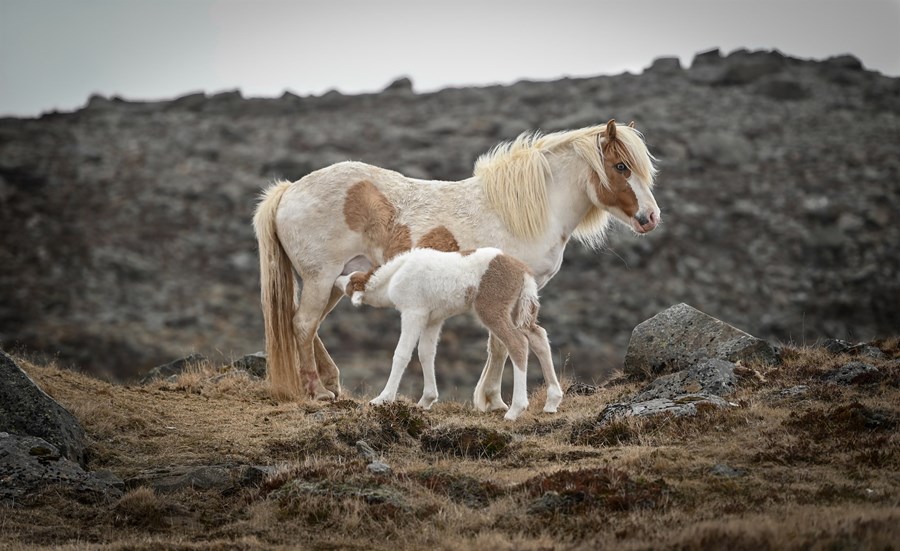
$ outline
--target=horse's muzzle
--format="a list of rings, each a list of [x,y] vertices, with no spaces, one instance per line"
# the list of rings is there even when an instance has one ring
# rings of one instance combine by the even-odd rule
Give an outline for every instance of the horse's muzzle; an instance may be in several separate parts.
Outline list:
[[[639,233],[646,233],[654,229],[659,224],[659,216],[655,211],[651,211],[649,214],[639,213],[634,216],[634,221],[633,225],[635,230]]]

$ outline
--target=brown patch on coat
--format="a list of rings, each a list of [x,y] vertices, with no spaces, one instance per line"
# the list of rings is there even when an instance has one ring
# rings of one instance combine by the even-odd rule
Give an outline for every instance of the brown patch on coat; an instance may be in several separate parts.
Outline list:
[[[358,291],[363,292],[370,278],[374,272],[374,269],[367,272],[354,272],[350,277],[349,281],[346,286],[344,292],[348,296],[352,296],[354,292]]]
[[[351,230],[361,233],[372,245],[382,249],[385,262],[398,254],[413,248],[409,227],[397,221],[397,209],[390,201],[372,182],[364,180],[353,185],[347,192],[343,210],[346,223]]]
[[[468,249],[460,251],[459,250],[459,254],[464,257],[468,256],[472,254],[477,250],[474,249]]]
[[[453,235],[445,226],[441,225],[426,232],[415,245],[420,248],[427,248],[447,252],[455,252],[460,250],[459,244]]]
[[[516,258],[503,254],[499,254],[491,260],[481,280],[474,302],[474,308],[478,316],[487,328],[503,342],[507,349],[514,365],[521,369],[525,368],[527,361],[528,342],[524,334],[515,327],[515,319],[519,305],[519,298],[524,286],[524,275],[530,272],[529,268]]]
[[[636,215],[639,207],[637,197],[627,180],[631,175],[630,167],[623,172],[618,171],[615,166],[620,163],[628,165],[625,147],[620,141],[615,138],[615,130],[610,131],[608,124],[607,137],[602,146],[603,154],[604,171],[610,186],[603,186],[598,175],[592,171],[591,176],[591,182],[601,203],[610,207],[619,207],[627,216],[632,217]]]
[[[474,286],[468,286],[465,291],[465,296],[464,300],[466,305],[472,305],[477,295],[478,287]]]
[[[503,254],[498,254],[491,261],[482,277],[474,304],[477,314],[484,322],[509,317],[511,310],[518,304],[518,300],[524,285],[524,275],[529,272],[528,267],[516,258]]]

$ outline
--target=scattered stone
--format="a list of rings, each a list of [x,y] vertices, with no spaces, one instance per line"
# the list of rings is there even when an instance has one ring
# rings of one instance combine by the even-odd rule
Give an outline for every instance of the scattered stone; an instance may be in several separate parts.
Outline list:
[[[384,462],[378,461],[373,461],[367,465],[368,471],[374,474],[381,475],[387,475],[391,474],[392,470],[390,466]]]
[[[699,394],[688,394],[672,398],[658,398],[637,402],[609,404],[599,415],[596,424],[600,426],[611,421],[627,417],[646,417],[663,414],[669,414],[677,417],[694,416],[704,407],[713,407],[717,408],[736,407],[736,405],[718,396]]]
[[[644,377],[679,371],[689,368],[706,359],[716,358],[734,362],[761,361],[767,363],[775,363],[778,358],[773,347],[768,343],[685,304],[681,303],[665,310],[635,327],[628,345],[624,366],[625,374]]]
[[[310,481],[298,479],[289,482],[272,494],[276,498],[285,503],[304,495],[317,495],[331,497],[352,497],[360,499],[371,505],[380,505],[384,504],[392,506],[401,511],[410,511],[411,508],[402,492],[391,486],[379,484],[367,485],[352,482],[336,482],[328,480]]]
[[[853,55],[847,54],[827,58],[822,62],[832,67],[858,71],[863,69],[863,63]]]
[[[579,382],[573,384],[565,391],[565,395],[570,396],[576,395],[579,396],[587,396],[595,394],[599,389],[597,386]]]
[[[747,472],[742,469],[739,469],[731,467],[725,464],[720,463],[715,465],[710,469],[710,473],[716,476],[719,476],[727,478],[735,478],[744,476]]]
[[[801,396],[807,394],[809,389],[807,385],[799,385],[780,390],[775,393],[776,396],[781,397],[792,397]]]
[[[241,488],[260,485],[266,478],[274,473],[274,468],[269,466],[247,465],[211,465],[207,466],[177,466],[146,470],[125,480],[125,486],[130,489],[142,486],[148,486],[160,493],[170,493],[186,489],[191,489],[203,491],[214,490],[224,493],[229,493]]]
[[[858,361],[852,361],[826,374],[824,378],[828,381],[839,384],[846,385],[853,385],[873,383],[881,380],[882,374],[876,367],[870,364]]]
[[[260,351],[255,353],[243,356],[230,364],[231,368],[244,370],[255,377],[263,379],[266,377],[267,359],[265,352]]]
[[[377,460],[378,456],[374,449],[366,442],[363,440],[358,440],[355,444],[357,450],[362,457],[367,461],[372,462]]]
[[[78,500],[90,502],[121,497],[123,486],[122,481],[108,471],[87,472],[77,463],[63,456],[57,447],[41,438],[33,436],[22,436],[0,431],[0,495],[0,503],[7,505],[15,505],[28,495],[50,485],[58,485],[63,491],[72,492]]]
[[[384,90],[384,92],[413,92],[413,84],[410,78],[406,77],[402,77],[395,80],[388,85]]]
[[[651,65],[647,70],[654,73],[671,75],[682,71],[681,63],[679,58],[675,56],[665,56],[654,59]]]
[[[864,356],[874,359],[885,359],[886,355],[882,350],[877,347],[867,343],[853,343],[839,339],[830,338],[825,340],[822,346],[828,351],[834,354],[847,354]]]
[[[39,437],[50,443],[63,456],[83,466],[86,464],[86,439],[84,430],[78,421],[71,413],[40,389],[10,356],[0,350],[0,430],[14,435]]]
[[[659,398],[672,399],[689,394],[698,394],[724,396],[734,392],[737,384],[735,373],[736,364],[718,359],[708,359],[691,368],[658,378],[633,398],[632,402],[643,402]]]
[[[179,375],[191,366],[194,366],[206,362],[207,358],[202,354],[197,353],[193,353],[187,356],[153,368],[140,380],[140,384],[146,384],[158,379],[169,379],[170,377]]]

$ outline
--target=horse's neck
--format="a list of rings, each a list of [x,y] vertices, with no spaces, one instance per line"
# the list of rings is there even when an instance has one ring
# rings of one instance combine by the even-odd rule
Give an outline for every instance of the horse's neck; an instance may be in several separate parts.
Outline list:
[[[551,176],[548,181],[547,194],[549,203],[547,224],[544,232],[535,238],[527,240],[517,239],[508,252],[526,262],[532,270],[539,286],[542,286],[557,273],[561,265],[564,251],[569,239],[592,205],[585,191],[589,172],[587,165],[569,150],[548,154]]]
[[[550,203],[548,229],[554,236],[564,235],[567,240],[581,222],[592,206],[585,190],[590,173],[587,164],[582,160],[570,149],[547,154],[551,176],[548,182],[548,199]]]

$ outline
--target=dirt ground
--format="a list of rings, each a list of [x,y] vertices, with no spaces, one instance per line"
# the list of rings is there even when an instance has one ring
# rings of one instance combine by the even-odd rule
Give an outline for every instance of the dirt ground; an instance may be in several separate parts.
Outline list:
[[[566,395],[558,414],[542,414],[544,390],[535,388],[528,413],[512,424],[499,413],[477,414],[469,403],[440,402],[429,412],[414,408],[415,395],[389,406],[369,407],[366,396],[346,396],[332,403],[279,403],[270,398],[265,381],[219,374],[216,366],[200,365],[173,381],[140,386],[118,386],[68,370],[19,361],[34,380],[80,419],[89,437],[90,469],[108,469],[127,482],[122,498],[89,499],[51,486],[13,506],[0,507],[0,549],[27,549],[44,546],[65,549],[474,549],[892,549],[900,547],[900,375],[898,339],[877,342],[887,359],[866,359],[880,374],[858,384],[840,385],[825,381],[826,373],[859,358],[818,348],[785,348],[782,366],[748,366],[728,409],[702,409],[695,418],[631,418],[599,427],[594,421],[605,405],[634,394],[644,383],[617,378],[590,395]],[[225,490],[186,488],[166,492],[134,481],[153,469],[202,465],[268,466],[265,478]],[[354,444],[364,439],[391,472],[374,474]]]

